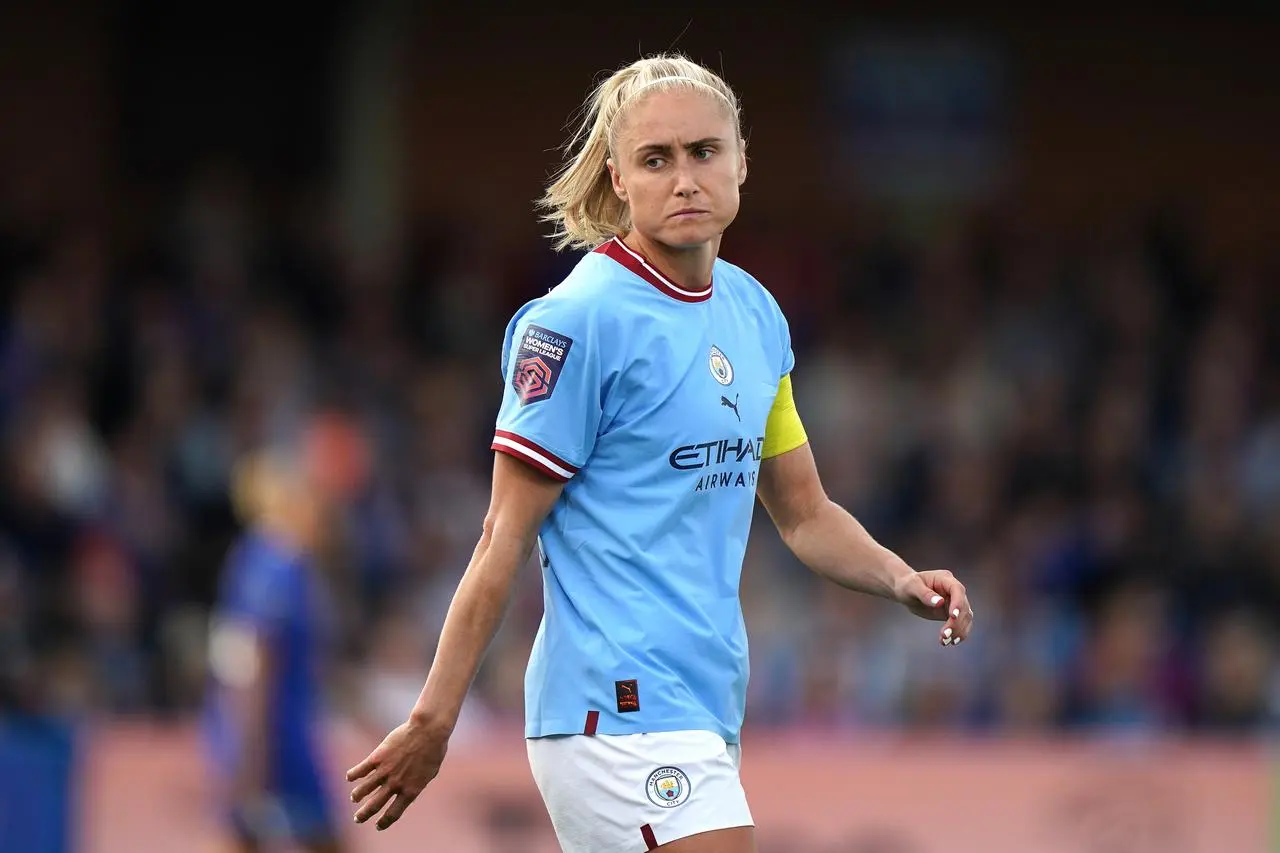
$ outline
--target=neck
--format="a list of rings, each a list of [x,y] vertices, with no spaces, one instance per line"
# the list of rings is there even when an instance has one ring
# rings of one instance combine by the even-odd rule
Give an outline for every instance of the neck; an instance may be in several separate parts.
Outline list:
[[[713,269],[721,241],[720,235],[705,243],[686,248],[674,248],[650,239],[633,230],[622,238],[625,244],[644,258],[674,284],[683,289],[693,292],[706,291],[711,285]]]

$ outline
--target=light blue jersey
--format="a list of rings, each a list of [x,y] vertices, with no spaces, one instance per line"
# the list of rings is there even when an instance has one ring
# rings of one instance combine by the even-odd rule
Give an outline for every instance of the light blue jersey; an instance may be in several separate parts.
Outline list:
[[[732,264],[716,260],[711,290],[692,294],[673,285],[618,239],[585,256],[560,286],[520,309],[507,329],[502,361],[506,386],[493,446],[568,484],[540,531],[545,609],[526,677],[526,736],[709,730],[736,744],[743,719],[748,675],[748,651],[738,587],[753,511],[766,422],[782,377],[794,364],[787,324],[776,302],[760,283]]]

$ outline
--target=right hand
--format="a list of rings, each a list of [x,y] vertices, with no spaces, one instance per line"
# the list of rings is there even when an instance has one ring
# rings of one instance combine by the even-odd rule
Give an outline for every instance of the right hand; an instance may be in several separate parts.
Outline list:
[[[377,830],[384,830],[398,820],[407,808],[438,773],[445,757],[449,735],[447,731],[411,719],[395,729],[359,764],[347,771],[347,782],[359,782],[351,793],[352,802],[361,805],[355,814],[355,822],[363,823],[382,811],[376,824]]]

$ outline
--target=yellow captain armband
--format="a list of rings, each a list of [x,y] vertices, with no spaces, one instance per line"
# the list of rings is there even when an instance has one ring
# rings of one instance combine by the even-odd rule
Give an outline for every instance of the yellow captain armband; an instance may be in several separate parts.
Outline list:
[[[794,400],[790,373],[781,378],[776,396],[767,419],[762,456],[768,458],[794,450],[807,442],[807,436]]]

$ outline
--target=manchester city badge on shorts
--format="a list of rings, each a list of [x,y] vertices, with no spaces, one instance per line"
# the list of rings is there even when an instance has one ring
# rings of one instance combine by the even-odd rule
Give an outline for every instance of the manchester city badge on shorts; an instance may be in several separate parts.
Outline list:
[[[646,792],[651,802],[662,808],[673,808],[682,804],[689,798],[691,787],[688,778],[684,772],[678,768],[670,766],[663,766],[651,773],[646,783]]]
[[[710,350],[709,357],[709,367],[711,373],[718,383],[728,387],[733,381],[733,368],[727,357],[718,347],[713,345]]]

